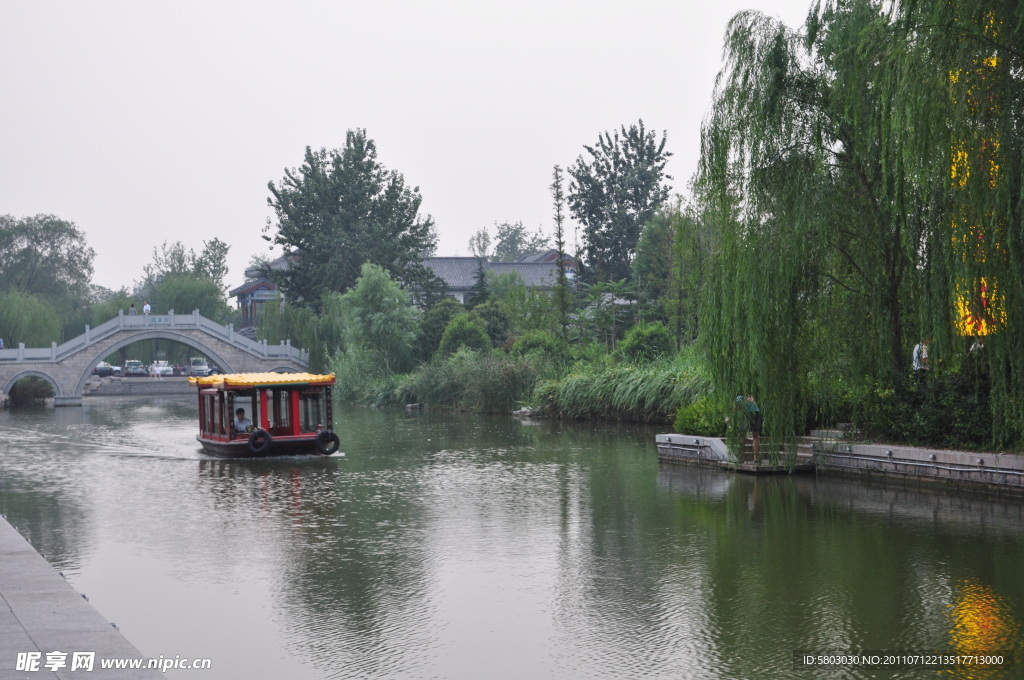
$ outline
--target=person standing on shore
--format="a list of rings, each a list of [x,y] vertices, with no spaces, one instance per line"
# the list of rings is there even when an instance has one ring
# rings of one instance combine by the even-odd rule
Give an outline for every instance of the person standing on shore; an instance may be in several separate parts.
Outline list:
[[[753,457],[755,464],[761,463],[760,450],[760,438],[762,422],[761,412],[759,407],[752,395],[737,395],[735,402],[735,407],[744,409],[746,417],[744,421],[745,428],[742,432],[742,440],[745,440],[747,431],[751,432]],[[730,420],[727,416],[724,421],[728,424]]]
[[[913,348],[912,359],[912,364],[915,375],[919,379],[924,377],[930,369],[928,355],[928,338],[924,338]]]

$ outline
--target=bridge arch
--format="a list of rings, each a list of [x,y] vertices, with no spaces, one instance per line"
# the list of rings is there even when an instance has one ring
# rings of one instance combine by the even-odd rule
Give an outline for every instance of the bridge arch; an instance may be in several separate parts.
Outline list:
[[[120,339],[108,344],[98,343],[96,347],[103,347],[98,352],[90,347],[94,355],[87,364],[75,388],[74,394],[79,395],[83,392],[85,385],[99,361],[113,353],[136,342],[153,339],[169,340],[183,344],[198,351],[211,359],[226,372],[231,373],[235,372],[228,361],[219,353],[207,344],[186,334],[167,330],[153,330],[134,334],[129,337]]]
[[[3,390],[3,394],[9,394],[14,385],[19,381],[28,377],[37,377],[43,379],[52,387],[55,397],[60,397],[64,396],[60,386],[50,374],[38,370],[28,369],[20,372],[13,376],[6,384]]]

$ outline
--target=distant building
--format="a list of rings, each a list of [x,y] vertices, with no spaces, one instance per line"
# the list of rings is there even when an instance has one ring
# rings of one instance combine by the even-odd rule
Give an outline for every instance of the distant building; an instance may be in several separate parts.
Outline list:
[[[464,303],[476,280],[477,272],[482,262],[484,271],[494,274],[509,272],[515,272],[519,274],[528,288],[549,291],[554,289],[558,276],[557,259],[557,251],[553,250],[546,253],[526,257],[516,262],[490,262],[486,258],[470,257],[433,257],[424,259],[423,264],[427,267],[447,285],[447,294]],[[567,276],[572,281],[575,276],[575,262],[571,257],[565,256]]]
[[[267,274],[265,270],[259,269],[250,269],[245,272],[246,281],[238,287],[229,291],[229,296],[236,298],[237,307],[241,312],[242,318],[239,330],[253,328],[258,324],[263,305],[269,301],[275,301],[280,302],[283,298],[276,285]],[[269,271],[278,271],[286,269],[289,263],[289,258],[283,255],[269,263]]]
[[[447,293],[460,302],[465,303],[467,295],[474,285],[477,272],[481,262],[485,271],[496,274],[512,271],[518,273],[528,288],[549,291],[553,289],[557,281],[557,251],[551,250],[545,253],[525,257],[516,262],[490,262],[486,258],[468,257],[433,257],[424,259],[423,264],[442,280],[447,287]],[[252,269],[245,271],[246,281],[229,292],[229,296],[235,298],[242,317],[240,330],[254,328],[258,325],[263,306],[269,301],[281,302],[284,298],[265,270]],[[286,270],[295,257],[283,255],[269,263],[269,271]],[[571,282],[575,277],[576,264],[571,256],[565,255],[567,276]]]

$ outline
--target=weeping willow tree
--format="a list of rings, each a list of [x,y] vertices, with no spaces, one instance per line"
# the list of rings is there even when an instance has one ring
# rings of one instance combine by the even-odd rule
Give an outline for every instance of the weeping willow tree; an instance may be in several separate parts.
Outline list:
[[[998,364],[996,441],[1003,441],[1024,412],[1023,353],[1015,350],[1018,322],[1008,310],[1020,308],[1019,216],[1019,164],[1021,54],[1008,40],[1020,40],[1020,10],[1010,3],[886,2],[851,0],[816,4],[799,32],[757,12],[739,13],[730,23],[713,105],[702,132],[702,157],[697,186],[702,207],[720,235],[702,303],[702,341],[722,392],[756,394],[765,410],[766,430],[789,440],[801,430],[807,406],[825,381],[896,386],[908,372],[910,348],[921,336],[935,338],[933,354],[950,356],[966,350],[962,334],[989,334],[1001,340],[988,359]]]

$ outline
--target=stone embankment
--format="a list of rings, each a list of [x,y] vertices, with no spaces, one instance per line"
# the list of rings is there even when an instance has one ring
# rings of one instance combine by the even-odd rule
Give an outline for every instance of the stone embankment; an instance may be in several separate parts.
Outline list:
[[[104,660],[143,659],[142,654],[80,594],[4,519],[0,517],[0,679],[41,677],[68,680],[83,678],[94,680],[155,680],[164,676],[156,670],[105,669],[100,666]],[[91,652],[92,669],[87,671],[82,667],[72,670],[73,663],[87,663]],[[47,667],[48,661],[53,663],[53,670]]]
[[[801,463],[809,460],[814,465],[791,466],[791,471],[798,467],[819,473],[882,477],[963,487],[1020,492],[1024,487],[1024,455],[942,450],[846,441],[842,431],[816,431],[808,438],[802,438],[797,460]],[[737,461],[733,460],[723,439],[680,434],[662,434],[656,436],[659,460],[745,471]]]
[[[93,376],[88,381],[83,392],[83,396],[116,396],[190,394],[194,393],[196,388],[189,385],[187,377],[180,376],[155,379],[148,377],[131,378],[117,377],[110,377],[100,378]]]

